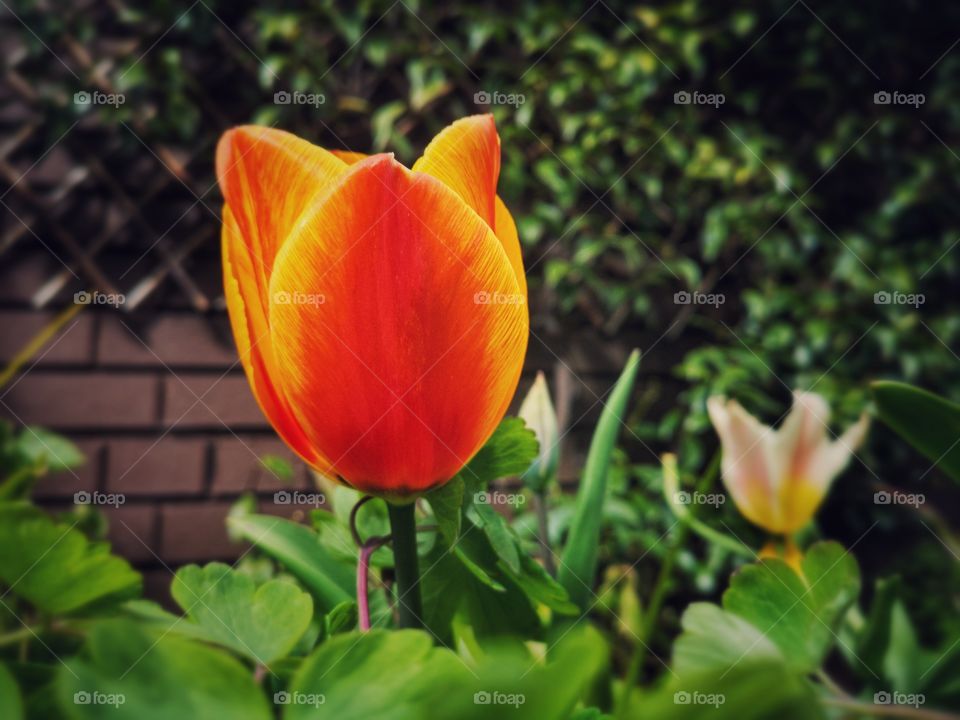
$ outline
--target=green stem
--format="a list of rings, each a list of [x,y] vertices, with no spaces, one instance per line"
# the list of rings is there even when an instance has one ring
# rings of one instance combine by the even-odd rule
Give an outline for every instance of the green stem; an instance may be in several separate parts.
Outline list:
[[[31,628],[26,626],[2,635],[0,635],[0,647],[4,647],[8,645],[16,644],[25,639],[28,639],[38,632]]]
[[[395,571],[397,604],[400,628],[419,628],[423,626],[421,618],[423,613],[419,577],[415,516],[415,503],[397,505],[387,502],[392,536],[392,545],[395,561]]]

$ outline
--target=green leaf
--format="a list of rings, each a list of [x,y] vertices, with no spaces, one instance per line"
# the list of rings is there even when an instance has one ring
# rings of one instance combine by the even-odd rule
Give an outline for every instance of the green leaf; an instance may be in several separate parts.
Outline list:
[[[465,489],[463,478],[459,474],[451,481],[427,494],[426,498],[430,504],[437,522],[440,534],[448,547],[452,546],[460,535],[461,521],[461,509],[463,505]]]
[[[320,542],[316,533],[303,525],[284,519],[262,515],[247,515],[228,517],[228,527],[239,536],[250,541],[265,553],[283,565],[307,587],[318,602],[318,609],[325,614],[342,602],[354,599],[354,573],[350,566],[335,558]]]
[[[577,494],[576,511],[568,538],[562,554],[558,580],[566,589],[571,599],[582,609],[587,605],[595,579],[600,541],[600,527],[607,486],[607,474],[612,453],[632,391],[639,366],[640,356],[636,349],[630,356],[605,405],[591,443],[582,479]]]
[[[286,458],[272,454],[266,454],[260,457],[260,463],[271,474],[284,483],[289,483],[293,480],[295,471],[294,467]]]
[[[220,650],[172,634],[155,638],[129,620],[109,620],[94,625],[82,655],[71,659],[58,669],[56,691],[61,707],[73,720],[170,720],[174,718],[229,718],[233,720],[268,720],[272,717],[266,697],[252,679],[252,673],[234,658]]]
[[[675,642],[673,652],[673,669],[682,678],[715,671],[724,672],[743,662],[764,661],[786,661],[777,646],[756,627],[744,619],[724,610],[717,605],[699,602],[689,605],[681,619],[683,632]]]
[[[879,417],[893,430],[955,480],[960,480],[960,444],[956,442],[960,435],[960,405],[919,388],[903,383],[888,381],[879,381],[871,385]]]
[[[324,619],[326,636],[328,637],[350,631],[356,629],[358,622],[358,607],[356,602],[352,601],[348,601],[338,605],[327,614]]]
[[[202,627],[220,644],[264,666],[289,653],[307,629],[313,615],[312,597],[290,581],[273,579],[257,587],[252,578],[221,563],[211,563],[202,568],[196,565],[185,566],[177,572],[171,587],[171,595],[193,622]]]
[[[803,579],[785,561],[770,559],[743,568],[733,575],[730,586],[723,596],[723,605],[726,610],[747,620],[778,646],[790,664],[800,671],[811,671],[818,668],[836,637],[836,627],[845,612],[860,593],[860,578],[856,561],[842,546],[833,542],[823,542],[812,545],[802,560]]]
[[[539,447],[535,433],[527,427],[522,419],[515,417],[506,417],[500,424],[486,443],[460,472],[466,484],[468,495],[478,491],[496,479],[521,474],[526,471],[538,454]]]
[[[28,426],[20,434],[17,443],[18,450],[32,463],[41,463],[52,472],[69,470],[83,464],[85,460],[84,455],[74,443],[62,436],[37,426]]]
[[[1,503],[0,508],[0,578],[13,592],[46,612],[60,614],[73,612],[96,601],[126,598],[139,594],[142,582],[139,574],[122,558],[111,555],[107,543],[92,543],[80,532],[67,525],[56,524],[42,512],[25,503]]]
[[[465,683],[469,673],[463,662],[447,650],[434,647],[432,637],[425,632],[406,630],[392,632],[374,630],[364,634],[356,633],[335,636],[317,649],[303,664],[292,680],[289,691],[278,695],[276,701],[284,705],[283,720],[312,720],[320,715],[341,720],[367,720],[371,718],[413,718],[439,717],[432,706],[436,698]]]
[[[24,710],[19,688],[15,680],[4,664],[0,663],[0,708],[2,708],[4,720],[24,720]]]

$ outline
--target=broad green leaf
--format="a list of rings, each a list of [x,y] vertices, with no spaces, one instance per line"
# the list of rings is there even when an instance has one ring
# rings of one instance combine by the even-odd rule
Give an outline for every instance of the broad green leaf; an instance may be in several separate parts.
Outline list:
[[[319,541],[317,534],[311,529],[291,521],[266,515],[249,515],[227,518],[228,526],[233,532],[251,542],[264,552],[284,566],[308,588],[318,602],[318,609],[325,614],[344,601],[353,599],[355,578],[351,567],[333,556]]]
[[[74,443],[60,435],[36,426],[28,426],[23,429],[17,441],[18,450],[32,463],[40,463],[52,472],[63,471],[77,467],[83,464],[85,460],[84,455]]]
[[[319,647],[303,664],[291,682],[288,692],[275,695],[275,702],[283,706],[283,720],[312,720],[318,717],[328,717],[340,720],[367,720],[371,718],[395,718],[399,720],[438,717],[432,704],[442,695],[464,686],[470,676],[464,663],[449,651],[435,646],[429,633],[411,630],[390,631],[374,630],[364,634],[354,633],[335,636]]]
[[[268,720],[272,717],[266,697],[254,682],[250,671],[224,651],[171,634],[154,637],[129,620],[109,620],[93,626],[83,653],[65,662],[58,670],[56,692],[61,708],[73,720],[172,720],[176,718],[229,718],[233,720]]]
[[[23,720],[24,716],[24,710],[19,688],[15,680],[4,664],[0,663],[0,708],[3,712],[3,716],[4,720]]]
[[[527,428],[523,420],[516,417],[506,417],[500,424],[486,443],[460,472],[466,484],[468,494],[482,490],[489,483],[500,478],[523,474],[536,457],[539,448],[536,436],[533,431]]]
[[[724,609],[747,620],[778,646],[791,665],[801,671],[812,671],[818,667],[836,638],[836,627],[843,614],[859,594],[860,578],[856,560],[841,546],[833,541],[812,545],[802,560],[803,579],[785,561],[770,559],[744,567],[733,575],[730,586],[723,596]]]
[[[919,388],[903,383],[888,381],[879,381],[871,385],[879,417],[910,444],[955,480],[960,481],[960,445],[957,441],[960,436],[960,405]]]
[[[25,503],[1,503],[0,508],[0,580],[14,593],[44,611],[57,614],[73,612],[96,601],[133,597],[140,593],[141,577],[124,559],[110,554],[107,543],[92,543],[80,532],[67,525],[56,524],[42,512]]]
[[[636,349],[630,356],[606,403],[592,439],[582,479],[577,494],[576,510],[569,535],[561,557],[558,579],[566,589],[572,601],[583,609],[588,603],[595,578],[600,541],[601,520],[607,485],[607,474],[612,453],[632,391],[639,366],[640,356]]]
[[[497,512],[491,505],[484,503],[472,503],[468,515],[476,527],[482,529],[494,551],[510,570],[516,573],[520,573],[520,552],[517,540],[508,525],[504,517]]]
[[[220,644],[264,666],[289,653],[306,630],[313,615],[313,603],[310,595],[289,581],[273,579],[257,587],[252,578],[221,563],[211,563],[202,568],[195,565],[186,566],[177,572],[171,587],[171,595],[193,622],[202,627]]]
[[[650,694],[636,694],[623,717],[632,720],[647,720],[651,718],[666,718],[676,720],[820,720],[826,716],[813,691],[811,684],[780,662],[760,662],[746,658],[732,669],[682,677],[667,684]]]
[[[430,504],[441,535],[447,547],[453,545],[460,534],[461,522],[461,509],[463,505],[465,489],[463,478],[458,475],[451,481],[427,494],[426,498]]]
[[[745,620],[711,603],[698,602],[688,606],[681,619],[683,632],[675,642],[673,650],[673,668],[680,677],[684,678],[714,671],[724,672],[745,661],[751,662],[760,660],[786,662],[783,654],[759,629]]]

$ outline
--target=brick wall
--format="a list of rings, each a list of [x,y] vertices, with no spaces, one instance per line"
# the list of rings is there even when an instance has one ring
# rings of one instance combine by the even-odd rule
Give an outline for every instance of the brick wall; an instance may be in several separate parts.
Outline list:
[[[0,392],[0,414],[18,423],[41,425],[66,434],[84,450],[88,461],[79,471],[46,477],[37,488],[37,497],[51,508],[67,507],[78,490],[125,494],[123,506],[105,509],[113,547],[144,571],[150,595],[162,597],[169,582],[169,570],[185,563],[235,559],[244,549],[228,541],[223,520],[231,505],[245,491],[256,492],[263,511],[291,515],[299,509],[272,503],[272,494],[284,486],[259,464],[259,457],[268,452],[294,459],[264,421],[238,363],[225,314],[215,311],[205,315],[182,309],[157,307],[131,315],[120,310],[89,307],[78,315],[27,364],[25,371]],[[589,336],[573,340],[569,334],[535,329],[519,394],[525,393],[536,369],[552,372],[560,356],[573,373],[568,378],[572,431],[564,446],[562,480],[574,482],[601,404],[627,354],[627,345]],[[49,260],[32,252],[6,262],[0,273],[0,366],[10,360],[57,312],[33,310],[28,303]],[[297,462],[296,487],[307,488],[311,481],[305,468]],[[214,257],[202,274],[214,285],[219,274]]]

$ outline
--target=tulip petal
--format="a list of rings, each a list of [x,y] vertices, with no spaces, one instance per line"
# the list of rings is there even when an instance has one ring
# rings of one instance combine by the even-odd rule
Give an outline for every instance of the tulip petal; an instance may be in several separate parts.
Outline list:
[[[721,441],[722,447],[722,459],[721,466],[724,483],[741,513],[756,524],[774,531],[779,522],[775,496],[776,481],[771,450],[774,440],[772,429],[763,425],[748,413],[735,401],[727,401],[721,397],[710,397],[707,403],[708,413]]]
[[[500,143],[493,116],[487,114],[464,117],[456,121],[440,132],[430,143],[422,156],[413,166],[414,171],[426,173],[440,180],[459,195],[492,229],[496,230],[496,216],[495,199],[500,167]]]
[[[526,294],[527,288],[520,243],[515,222],[511,214],[499,196],[495,196],[495,232],[502,245],[513,268],[522,292]]]
[[[224,206],[222,245],[224,292],[229,316],[240,360],[255,398],[264,414],[282,439],[309,464],[319,471],[328,471],[329,463],[312,448],[292,413],[286,400],[273,383],[271,370],[274,365],[272,342],[260,297],[253,282],[254,263],[240,237],[240,231],[229,206]]]
[[[429,175],[408,171],[389,156],[379,154],[352,165],[338,185],[302,221],[278,254],[270,287],[272,297],[294,298],[299,294],[323,299],[316,304],[271,303],[270,326],[284,391],[311,443],[325,452],[338,474],[360,490],[400,495],[419,492],[450,479],[486,441],[508,407],[518,381],[526,348],[529,322],[525,296],[499,241],[487,225],[450,189]]]
[[[258,126],[240,126],[230,130],[223,135],[217,147],[216,162],[217,177],[226,202],[231,208],[240,236],[257,262],[257,282],[264,300],[275,255],[298,219],[319,195],[327,191],[349,166],[329,152],[286,132]]]

